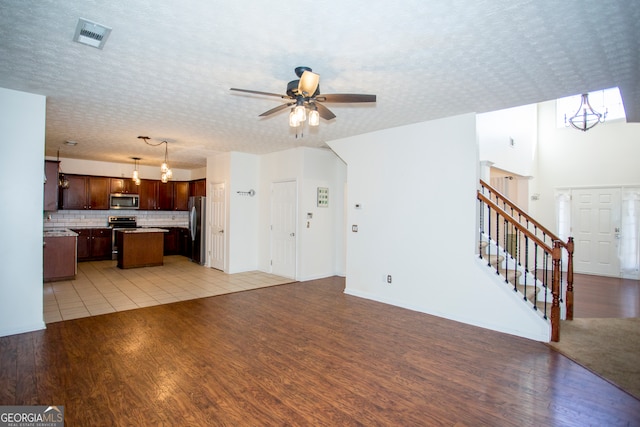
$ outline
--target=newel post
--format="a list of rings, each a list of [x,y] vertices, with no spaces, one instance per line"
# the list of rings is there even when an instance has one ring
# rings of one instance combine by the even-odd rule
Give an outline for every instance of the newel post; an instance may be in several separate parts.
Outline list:
[[[561,250],[561,242],[556,240],[554,243],[552,253],[552,264],[553,268],[552,275],[552,293],[551,322],[551,340],[555,342],[559,342],[560,332],[560,309],[559,298],[560,280],[561,258],[562,253]]]
[[[567,242],[566,247],[568,253],[567,276],[566,303],[566,320],[573,320],[573,302],[574,298],[573,291],[573,263],[574,245],[574,241],[573,237],[569,237]]]

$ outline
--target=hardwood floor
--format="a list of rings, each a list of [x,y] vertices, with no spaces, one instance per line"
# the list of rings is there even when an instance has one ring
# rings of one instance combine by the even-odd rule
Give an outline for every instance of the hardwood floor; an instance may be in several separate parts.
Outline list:
[[[640,425],[640,402],[543,344],[343,294],[345,279],[334,277],[53,323],[46,330],[0,338],[0,405],[64,405],[66,426],[158,425],[261,425],[360,425],[539,426]]]
[[[574,318],[617,318],[640,317],[640,281],[634,280],[599,276],[580,274],[574,274]]]

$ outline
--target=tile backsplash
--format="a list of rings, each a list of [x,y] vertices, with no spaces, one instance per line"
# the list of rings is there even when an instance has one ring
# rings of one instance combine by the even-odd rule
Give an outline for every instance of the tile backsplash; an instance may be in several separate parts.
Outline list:
[[[133,216],[137,217],[137,225],[144,227],[188,227],[188,211],[163,211],[129,210],[98,210],[94,211],[90,210],[62,210],[55,212],[45,212],[43,220],[44,222],[44,229],[59,228],[103,227],[108,227],[108,216]]]

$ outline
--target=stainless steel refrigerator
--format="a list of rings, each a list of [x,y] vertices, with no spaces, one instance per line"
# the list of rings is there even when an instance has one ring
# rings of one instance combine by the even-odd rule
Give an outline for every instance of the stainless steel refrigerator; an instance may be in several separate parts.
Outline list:
[[[192,247],[191,254],[191,260],[204,266],[206,259],[205,229],[206,221],[206,197],[202,196],[191,196],[189,199],[189,227]]]

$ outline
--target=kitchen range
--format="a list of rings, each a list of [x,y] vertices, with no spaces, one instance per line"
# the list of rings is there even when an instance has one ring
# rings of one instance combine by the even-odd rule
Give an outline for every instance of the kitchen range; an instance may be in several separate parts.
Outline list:
[[[108,225],[112,230],[112,259],[116,261],[118,254],[118,248],[116,238],[116,234],[117,230],[126,229],[133,229],[137,228],[137,216],[108,216]]]

